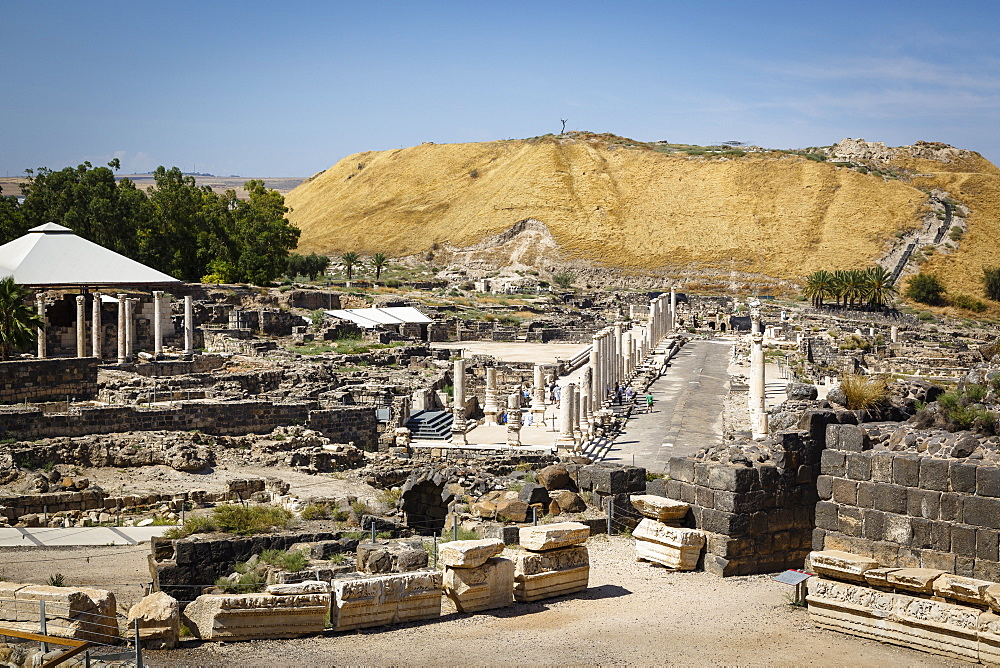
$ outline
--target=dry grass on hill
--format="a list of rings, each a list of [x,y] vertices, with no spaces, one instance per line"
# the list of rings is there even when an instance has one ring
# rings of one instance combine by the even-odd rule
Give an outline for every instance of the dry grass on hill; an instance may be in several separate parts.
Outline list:
[[[287,195],[291,220],[303,230],[300,250],[335,253],[352,250],[365,254],[381,251],[396,256],[422,252],[444,242],[467,247],[530,217],[546,223],[564,257],[637,271],[692,267],[762,273],[778,278],[797,279],[817,269],[867,267],[884,252],[897,231],[915,227],[928,197],[918,187],[933,187],[931,178],[909,184],[783,153],[750,154],[732,159],[704,158],[626,147],[594,138],[547,138],[446,145],[428,144],[404,149],[355,154],[311,178]],[[983,191],[971,207],[995,201],[997,169],[981,158],[969,164],[984,174],[941,174],[942,187],[962,187],[957,199],[970,198],[975,186]],[[967,282],[992,233],[988,223],[974,214],[971,232],[951,261],[956,285]]]

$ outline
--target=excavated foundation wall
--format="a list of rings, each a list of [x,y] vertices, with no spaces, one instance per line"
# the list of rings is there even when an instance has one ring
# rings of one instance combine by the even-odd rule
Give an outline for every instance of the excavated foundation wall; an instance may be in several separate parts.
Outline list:
[[[0,362],[0,403],[38,402],[64,400],[69,396],[78,399],[93,399],[98,392],[97,379],[99,362],[95,357],[77,358],[35,359]]]
[[[377,423],[374,409],[369,407],[349,407],[333,409],[311,410],[312,404],[300,403],[282,404],[264,401],[240,401],[221,403],[182,402],[173,407],[152,409],[133,407],[84,407],[69,413],[45,414],[39,410],[16,410],[0,413],[0,433],[3,437],[21,440],[131,431],[183,431],[198,430],[215,435],[269,434],[277,426],[305,425],[336,442],[354,441],[357,446],[375,446],[378,440]]]

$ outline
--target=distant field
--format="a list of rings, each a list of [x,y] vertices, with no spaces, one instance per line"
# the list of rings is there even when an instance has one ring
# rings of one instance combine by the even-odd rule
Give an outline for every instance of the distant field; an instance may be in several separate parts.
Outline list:
[[[304,181],[304,177],[249,177],[195,177],[197,184],[210,186],[215,192],[222,193],[229,189],[236,190],[238,197],[245,199],[246,195],[242,188],[244,183],[254,178],[263,180],[266,186],[283,194],[287,193]],[[3,195],[20,195],[20,184],[26,180],[24,177],[0,177],[0,185]],[[137,175],[116,175],[119,179],[128,178],[135,182],[138,188],[145,189],[153,184],[153,176],[148,174],[141,174]]]

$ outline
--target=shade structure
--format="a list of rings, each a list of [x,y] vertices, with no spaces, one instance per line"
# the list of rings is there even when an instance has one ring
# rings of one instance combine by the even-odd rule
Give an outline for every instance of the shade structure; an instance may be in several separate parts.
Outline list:
[[[373,328],[379,325],[390,324],[415,323],[428,323],[433,321],[414,307],[373,307],[362,309],[348,309],[328,310],[324,312],[334,317],[350,321],[364,328]]]
[[[27,234],[0,247],[0,278],[12,277],[17,283],[30,287],[47,288],[90,288],[163,285],[177,284],[181,281],[76,235],[69,229],[53,222],[30,229]]]

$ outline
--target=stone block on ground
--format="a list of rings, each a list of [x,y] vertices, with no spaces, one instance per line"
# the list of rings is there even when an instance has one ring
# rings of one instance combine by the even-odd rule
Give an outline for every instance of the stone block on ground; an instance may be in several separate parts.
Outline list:
[[[48,634],[52,636],[109,643],[119,636],[116,601],[114,594],[106,590],[78,587],[58,587],[43,585],[1,583],[4,598],[14,598],[13,609],[20,618],[11,620],[34,625],[35,629],[22,629],[37,632],[38,601],[46,601],[46,613],[51,621]],[[0,617],[6,618],[11,606],[9,601],[0,611]]]
[[[554,464],[544,468],[537,472],[536,477],[539,483],[549,491],[557,490],[576,489],[566,466],[561,464]]]
[[[504,542],[499,539],[483,539],[481,540],[471,540],[453,541],[441,544],[439,548],[439,560],[445,566],[456,568],[475,568],[484,564],[487,560],[500,554],[504,548]]]
[[[330,593],[330,583],[318,580],[306,580],[304,581],[295,583],[271,584],[266,587],[266,593],[273,595],[295,595],[321,593]]]
[[[933,581],[932,586],[933,593],[937,596],[961,602],[982,605],[987,605],[986,589],[994,583],[988,581],[954,575],[949,573],[944,573]]]
[[[449,567],[444,570],[443,584],[445,593],[455,604],[459,612],[468,613],[505,607],[513,603],[515,562],[505,558],[491,557],[480,565],[470,568],[457,568]]]
[[[569,490],[560,490],[550,494],[551,500],[557,505],[560,512],[573,513],[581,513],[587,510],[587,506],[586,502],[580,494]]]
[[[631,504],[644,516],[662,522],[678,521],[683,519],[690,509],[689,504],[660,496],[645,494],[630,496]]]
[[[590,529],[587,525],[576,522],[562,522],[553,524],[523,527],[519,530],[520,544],[524,549],[532,551],[547,551],[584,543],[590,535]]]
[[[633,532],[633,536],[636,540],[636,556],[638,560],[653,562],[674,570],[693,570],[696,566],[706,539],[705,534],[697,530],[670,527],[650,518],[644,518]]]
[[[892,571],[887,577],[887,583],[896,588],[923,594],[928,594],[932,593],[933,582],[945,572],[943,570],[925,568],[903,568]]]
[[[428,619],[440,617],[443,574],[439,571],[424,570],[398,574],[369,576],[359,575],[333,581],[331,620],[334,630],[341,631]]]
[[[362,543],[358,545],[356,556],[356,567],[359,572],[368,573],[396,573],[407,572],[425,568],[428,564],[428,554],[422,547],[415,543]]]
[[[821,575],[834,579],[865,583],[865,572],[874,568],[878,568],[878,563],[871,558],[836,550],[815,551],[809,555],[811,568]]]
[[[897,593],[884,592],[861,585],[838,582],[817,577],[809,579],[807,603],[811,620],[821,627],[976,663],[980,658],[980,609]]]
[[[275,595],[262,593],[228,595],[201,595],[186,606],[183,613],[185,623],[195,636],[203,640],[238,641],[261,639],[291,638],[323,632],[325,624],[325,618],[330,606],[331,594]]]
[[[162,591],[158,591],[146,596],[129,609],[126,625],[130,630],[134,628],[136,620],[138,622],[140,638],[144,649],[161,650],[167,650],[175,648],[180,638],[180,615],[178,601]]]
[[[888,581],[888,575],[898,569],[894,567],[886,568],[875,568],[865,571],[864,575],[865,581],[869,586],[889,588],[893,586]]]
[[[514,579],[514,598],[521,602],[530,602],[577,592],[586,589],[589,581],[589,554],[586,546],[578,545],[542,552],[522,552],[514,556],[513,560],[515,568]]]

